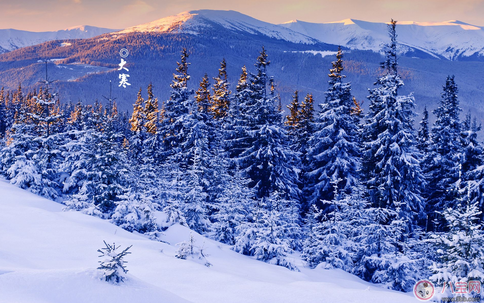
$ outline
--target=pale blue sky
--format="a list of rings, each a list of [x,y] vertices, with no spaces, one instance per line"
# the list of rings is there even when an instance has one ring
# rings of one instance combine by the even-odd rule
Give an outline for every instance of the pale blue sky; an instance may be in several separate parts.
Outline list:
[[[455,19],[477,25],[484,26],[484,0],[408,0],[404,1],[390,0],[303,0],[297,1],[287,0],[175,0],[43,0],[0,0],[0,28],[12,28],[35,31],[57,30],[79,25],[89,25],[119,29],[148,22],[184,11],[199,9],[229,9],[238,11],[264,21],[275,23],[281,23],[294,19],[312,22],[327,22],[351,18],[369,21],[387,21],[392,18],[399,21],[443,21]]]

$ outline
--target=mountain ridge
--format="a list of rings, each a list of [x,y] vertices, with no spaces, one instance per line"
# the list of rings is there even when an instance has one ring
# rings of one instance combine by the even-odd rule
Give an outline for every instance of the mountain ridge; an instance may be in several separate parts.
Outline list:
[[[21,48],[55,40],[76,39],[85,39],[111,32],[116,31],[115,29],[111,29],[85,25],[80,25],[78,26],[72,27],[56,31],[37,32],[12,29],[0,29],[0,53],[4,53]]]
[[[473,57],[482,60],[484,56],[484,28],[457,20],[450,20],[441,22],[423,22],[407,21],[397,22],[397,29],[401,52],[406,53],[413,49],[417,49],[428,53],[437,58],[451,60],[466,60]],[[311,37],[325,43],[344,46],[351,49],[368,50],[379,52],[382,44],[387,42],[387,23],[365,21],[354,19],[345,19],[337,22],[314,23],[302,21],[287,22],[280,25]]]

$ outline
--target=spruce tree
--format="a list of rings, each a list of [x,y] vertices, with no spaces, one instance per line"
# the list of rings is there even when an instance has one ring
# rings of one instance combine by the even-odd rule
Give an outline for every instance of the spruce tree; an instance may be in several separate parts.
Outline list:
[[[295,134],[299,126],[300,120],[299,116],[300,112],[299,93],[297,89],[294,93],[293,99],[290,105],[287,106],[289,110],[289,115],[286,116],[286,120],[285,124],[289,127],[289,132],[291,135]]]
[[[326,99],[324,103],[320,104],[321,110],[314,124],[314,131],[309,138],[307,159],[308,169],[306,180],[310,181],[307,191],[309,198],[308,204],[321,206],[320,201],[325,200],[331,201],[334,197],[334,190],[332,185],[337,180],[343,180],[338,185],[338,190],[350,195],[353,189],[358,183],[359,177],[358,172],[360,164],[360,153],[358,123],[358,119],[350,113],[353,105],[350,83],[343,83],[343,54],[340,48],[329,75],[329,88],[326,93]]]
[[[385,74],[377,79],[375,88],[371,89],[369,97],[370,103],[370,108],[363,131],[363,163],[362,170],[364,183],[368,192],[368,197],[373,207],[386,208],[394,211],[398,209],[402,212],[398,215],[412,223],[417,214],[421,214],[424,206],[420,191],[420,187],[423,181],[423,177],[420,168],[420,155],[416,148],[416,135],[413,127],[414,107],[414,96],[399,96],[398,89],[403,86],[403,82],[397,72],[397,62],[396,21],[392,21],[389,26],[390,44],[385,47],[386,60],[382,64]]]
[[[2,151],[2,163],[3,169],[10,182],[35,193],[51,199],[57,199],[60,193],[60,179],[61,173],[58,168],[63,161],[61,150],[65,137],[59,133],[59,129],[56,125],[61,117],[59,105],[55,99],[55,95],[50,94],[48,87],[41,89],[37,95],[30,94],[28,98],[23,97],[20,86],[16,96],[18,104],[15,114],[15,121],[10,132],[10,137]]]
[[[477,202],[471,202],[468,188],[464,188],[458,192],[460,194],[455,206],[446,208],[442,213],[446,221],[448,232],[443,234],[435,234],[433,240],[437,247],[437,254],[438,260],[431,268],[434,274],[431,278],[434,282],[441,283],[446,283],[450,282],[455,286],[456,282],[484,281],[484,235],[479,220],[481,213]]]
[[[243,73],[237,89],[237,104],[240,110],[238,114],[239,126],[234,139],[237,150],[234,159],[250,180],[249,187],[255,189],[258,200],[252,212],[256,214],[253,220],[239,226],[235,242],[235,250],[242,253],[255,256],[257,259],[294,269],[292,263],[286,258],[291,249],[300,248],[299,207],[298,199],[300,194],[297,184],[297,177],[294,166],[297,160],[297,154],[290,150],[286,131],[284,127],[281,114],[276,107],[276,98],[273,90],[268,92],[269,79],[266,73],[266,69],[269,64],[264,47],[256,63],[257,73],[245,78]]]
[[[147,89],[148,98],[145,102],[144,107],[144,115],[146,119],[144,126],[147,133],[154,135],[157,133],[157,129],[159,116],[158,99],[154,97],[153,92],[153,86],[150,82]]]
[[[237,160],[243,170],[245,170],[252,181],[250,186],[256,188],[258,197],[269,197],[271,193],[276,191],[289,198],[298,198],[299,190],[296,185],[297,179],[293,166],[298,156],[289,149],[287,134],[283,126],[281,113],[277,111],[275,103],[276,99],[273,94],[267,92],[268,78],[265,70],[269,64],[264,47],[256,62],[257,74],[251,74],[249,87],[245,88],[244,102],[238,105],[241,109],[241,120],[245,122],[240,138],[235,139],[242,141],[240,145],[242,152],[238,155]]]
[[[65,202],[68,208],[83,210],[87,213],[109,219],[115,211],[116,205],[126,193],[126,179],[128,172],[128,164],[126,150],[121,147],[121,134],[115,130],[114,123],[119,117],[115,115],[106,115],[103,110],[101,104],[96,104],[93,109],[91,125],[95,125],[92,129],[83,134],[79,161],[82,161],[86,172],[85,180],[78,192]]]
[[[185,47],[181,53],[181,60],[177,64],[176,72],[173,76],[171,87],[172,88],[170,98],[164,103],[163,110],[163,119],[160,124],[160,133],[163,139],[163,147],[166,157],[171,156],[176,156],[181,143],[185,140],[184,135],[186,131],[184,128],[184,117],[188,114],[191,104],[190,96],[194,93],[186,87],[191,75],[188,74],[188,59],[189,55],[187,50]]]
[[[218,77],[214,78],[215,82],[212,88],[213,92],[212,99],[212,105],[211,109],[216,120],[217,119],[223,119],[227,117],[229,112],[230,104],[230,96],[231,92],[229,89],[229,84],[227,79],[226,62],[224,58],[221,63],[221,67],[219,68],[219,72]]]
[[[429,151],[431,143],[430,133],[429,128],[429,114],[427,108],[425,107],[423,112],[423,116],[422,119],[420,123],[420,128],[418,132],[417,137],[418,142],[417,147],[421,153],[425,156]]]
[[[356,262],[357,274],[365,279],[378,283],[383,283],[395,289],[408,291],[416,278],[412,273],[417,272],[416,262],[406,257],[411,254],[408,248],[410,239],[416,232],[417,219],[423,217],[424,204],[420,193],[421,185],[424,180],[420,168],[420,155],[417,149],[416,135],[413,128],[414,106],[414,96],[401,96],[398,92],[404,83],[398,75],[396,21],[392,21],[389,26],[390,42],[385,48],[386,59],[382,64],[385,73],[375,83],[376,87],[370,90],[370,105],[363,131],[363,148],[362,175],[370,205],[367,211],[371,220],[364,230],[363,247]]]
[[[121,248],[114,243],[112,245],[108,244],[104,241],[103,241],[106,247],[98,250],[101,255],[99,257],[103,259],[99,261],[100,265],[97,269],[101,271],[104,280],[108,282],[118,283],[123,282],[126,278],[126,274],[128,271],[125,267],[126,261],[124,261],[124,257],[132,252],[127,251],[133,246],[126,247],[123,251],[119,252],[118,249]]]
[[[470,114],[468,114],[463,122],[461,137],[463,151],[462,152],[462,161],[460,165],[460,168],[462,172],[462,181],[460,184],[460,189],[467,188],[468,192],[468,197],[473,205],[476,202],[481,214],[484,209],[484,159],[482,143],[478,141],[478,133],[481,129],[481,125],[478,125],[476,119],[472,119]],[[479,223],[482,222],[482,213],[481,216]]]
[[[429,226],[430,230],[440,230],[445,229],[445,222],[443,217],[438,212],[442,210],[453,206],[458,195],[458,188],[456,183],[459,178],[459,166],[462,162],[462,157],[461,124],[459,116],[460,111],[461,111],[457,94],[458,89],[453,76],[448,76],[446,82],[439,107],[433,112],[436,116],[436,120],[432,128],[431,141],[432,139],[432,146],[425,162],[426,162],[428,167],[426,172],[428,181],[426,193],[427,201],[427,211],[429,215]]]

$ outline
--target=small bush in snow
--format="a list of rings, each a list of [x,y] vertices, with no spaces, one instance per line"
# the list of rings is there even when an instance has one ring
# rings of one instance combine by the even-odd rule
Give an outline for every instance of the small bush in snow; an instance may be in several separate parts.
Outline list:
[[[203,247],[199,247],[195,245],[195,240],[192,234],[190,234],[190,239],[187,243],[186,241],[176,244],[180,247],[179,248],[175,257],[185,260],[190,256],[194,259],[196,259],[201,260],[204,264],[204,265],[208,267],[213,266],[211,265],[213,264],[209,263],[203,250]]]
[[[126,255],[132,253],[127,251],[132,247],[132,245],[120,252],[117,251],[121,246],[116,246],[114,242],[113,245],[108,244],[104,241],[103,241],[106,247],[98,250],[98,252],[102,254],[99,256],[103,260],[99,261],[100,265],[98,268],[102,273],[103,279],[109,282],[118,283],[123,282],[126,276],[125,275],[128,271],[125,267],[126,261],[122,260]]]

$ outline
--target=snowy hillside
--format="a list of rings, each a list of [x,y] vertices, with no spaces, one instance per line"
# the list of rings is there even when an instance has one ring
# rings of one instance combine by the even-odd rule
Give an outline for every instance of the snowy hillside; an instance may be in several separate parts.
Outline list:
[[[387,41],[387,24],[348,19],[337,22],[319,23],[310,23],[296,20],[277,25],[261,21],[235,11],[209,10],[195,10],[164,18],[148,23],[131,27],[114,34],[116,36],[120,33],[143,32],[164,32],[197,34],[206,29],[218,25],[230,30],[244,32],[256,35],[262,35],[295,43],[312,44],[319,42],[343,46],[353,49],[374,51],[379,52],[382,44]],[[410,52],[421,51],[434,57],[454,60],[459,58],[484,55],[484,32],[483,28],[455,20],[441,22],[423,22],[403,21],[398,23],[399,40],[401,44],[401,51],[405,53]]]
[[[196,243],[204,248],[213,267],[208,267],[191,260],[180,260],[174,257],[177,250],[176,244],[189,239],[190,230],[175,224],[166,231],[162,238],[170,244],[151,241],[139,235],[131,234],[103,220],[76,212],[64,212],[61,205],[29,193],[0,180],[0,273],[0,303],[10,303],[47,302],[51,303],[78,302],[153,302],[176,303],[191,302],[207,303],[318,302],[372,302],[415,302],[415,298],[411,295],[381,289],[342,271],[336,270],[308,269],[300,265],[301,272],[292,272],[282,267],[270,265],[235,253],[227,246],[195,234]],[[128,281],[118,286],[97,279],[98,249],[103,246],[103,240],[125,247],[132,245],[132,254],[127,256]]]
[[[484,56],[484,32],[483,28],[465,23],[460,21],[452,20],[444,22],[418,22],[408,21],[398,22],[398,38],[400,43],[404,46],[402,51],[408,51],[411,47],[432,54],[437,57],[442,57],[450,60],[454,60],[460,57],[470,57],[475,55]],[[295,20],[280,25],[326,43],[344,46],[354,49],[365,50],[371,50],[377,52],[381,49],[381,45],[388,40],[387,33],[387,25],[384,23],[378,23],[349,19],[337,22],[321,23],[311,23]]]
[[[113,29],[102,28],[90,26],[78,26],[62,30],[46,32],[34,32],[11,29],[0,29],[0,53],[2,53],[28,46],[39,44],[47,41],[67,39],[84,39],[89,38],[114,31]]]
[[[309,37],[287,28],[258,20],[249,16],[233,11],[203,10],[195,10],[197,11],[183,12],[177,15],[164,18],[148,23],[128,28],[119,32],[120,33],[143,32],[164,32],[185,33],[198,34],[200,30],[218,25],[230,30],[244,32],[256,35],[262,35],[295,43],[312,44],[316,43],[315,39]]]

